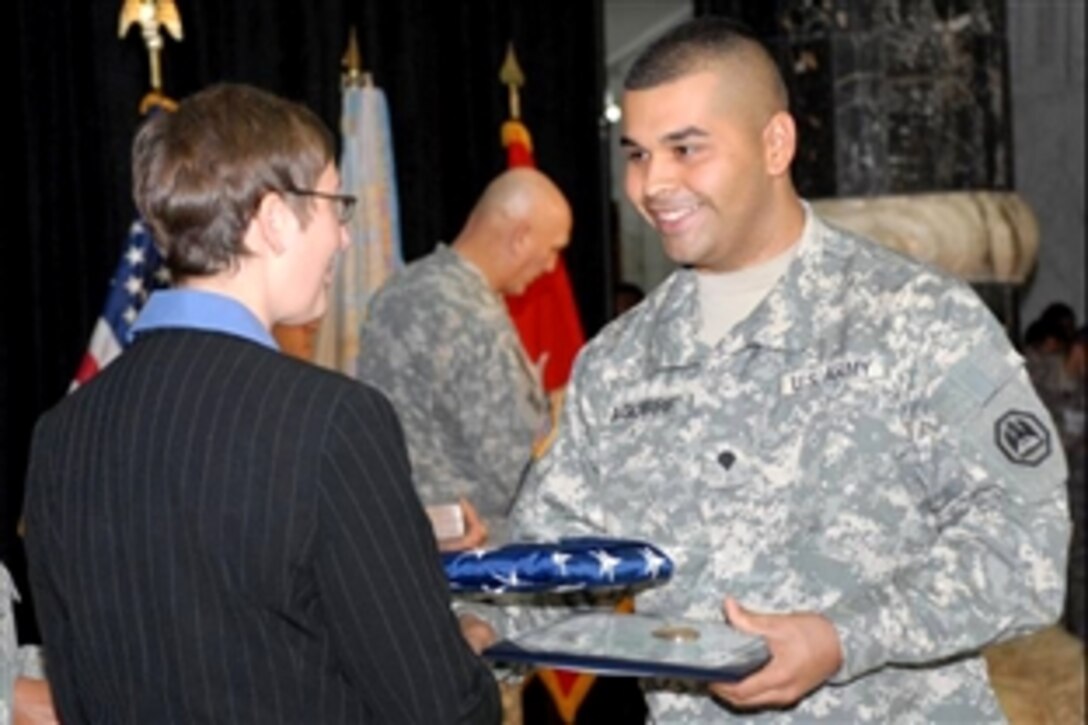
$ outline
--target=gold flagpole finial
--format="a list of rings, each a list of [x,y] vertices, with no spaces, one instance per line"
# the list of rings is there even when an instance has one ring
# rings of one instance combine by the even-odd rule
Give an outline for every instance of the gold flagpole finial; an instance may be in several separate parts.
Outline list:
[[[160,59],[163,42],[159,27],[165,27],[166,31],[177,41],[181,41],[183,36],[180,16],[174,0],[124,0],[119,20],[119,37],[123,39],[132,25],[139,25],[144,42],[149,54],[152,92],[161,94],[162,85]]]
[[[500,70],[499,78],[502,84],[507,85],[509,94],[509,107],[510,117],[514,119],[520,119],[520,104],[519,89],[525,82],[524,74],[518,63],[512,42],[509,41],[504,61]]]
[[[362,85],[369,88],[374,84],[370,73],[362,69],[362,59],[357,36],[356,28],[352,26],[349,33],[348,47],[342,59],[343,75],[343,83],[345,87]]]

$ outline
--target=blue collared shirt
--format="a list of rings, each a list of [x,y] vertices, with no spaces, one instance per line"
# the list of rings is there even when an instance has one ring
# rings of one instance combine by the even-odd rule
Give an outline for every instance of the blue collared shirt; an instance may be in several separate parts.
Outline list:
[[[152,294],[130,331],[128,342],[144,332],[160,329],[192,329],[229,334],[278,350],[278,345],[270,332],[250,310],[238,301],[220,294],[195,289],[172,289],[159,291]]]

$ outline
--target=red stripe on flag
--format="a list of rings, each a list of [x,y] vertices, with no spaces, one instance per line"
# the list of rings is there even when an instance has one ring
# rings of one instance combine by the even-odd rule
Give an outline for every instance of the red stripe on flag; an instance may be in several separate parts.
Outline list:
[[[89,354],[85,354],[74,377],[74,385],[76,386],[84,384],[99,372],[99,367],[93,356]]]
[[[565,265],[561,257],[554,269],[535,280],[521,296],[506,298],[508,308],[529,358],[537,362],[546,353],[547,358],[542,381],[546,390],[550,392],[563,387],[569,379],[574,360],[584,341],[584,335]]]
[[[564,260],[560,257],[554,270],[543,275],[532,283],[521,296],[506,298],[509,312],[530,359],[537,363],[546,355],[542,381],[546,392],[552,392],[565,386],[569,379],[574,360],[585,339],[584,334]],[[519,120],[507,120],[502,127],[502,141],[507,150],[507,167],[535,167],[531,137],[526,127]]]

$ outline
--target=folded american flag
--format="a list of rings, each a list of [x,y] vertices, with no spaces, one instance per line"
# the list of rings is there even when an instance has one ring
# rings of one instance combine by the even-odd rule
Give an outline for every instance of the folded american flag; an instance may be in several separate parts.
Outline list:
[[[563,539],[550,543],[516,543],[489,550],[484,549],[442,554],[443,564],[452,592],[504,593],[525,592],[563,592],[600,589],[620,588],[652,581],[666,581],[673,573],[673,561],[655,546],[640,540],[590,537]]]

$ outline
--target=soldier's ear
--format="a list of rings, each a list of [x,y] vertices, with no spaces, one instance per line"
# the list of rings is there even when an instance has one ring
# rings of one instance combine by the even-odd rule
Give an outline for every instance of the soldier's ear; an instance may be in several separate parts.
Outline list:
[[[778,176],[788,173],[791,164],[796,152],[796,126],[791,114],[781,111],[772,116],[763,130],[763,140],[765,156],[765,166],[769,175]]]
[[[530,226],[527,220],[519,220],[510,226],[506,247],[510,251],[512,261],[519,262],[525,257],[531,244],[530,231]]]

